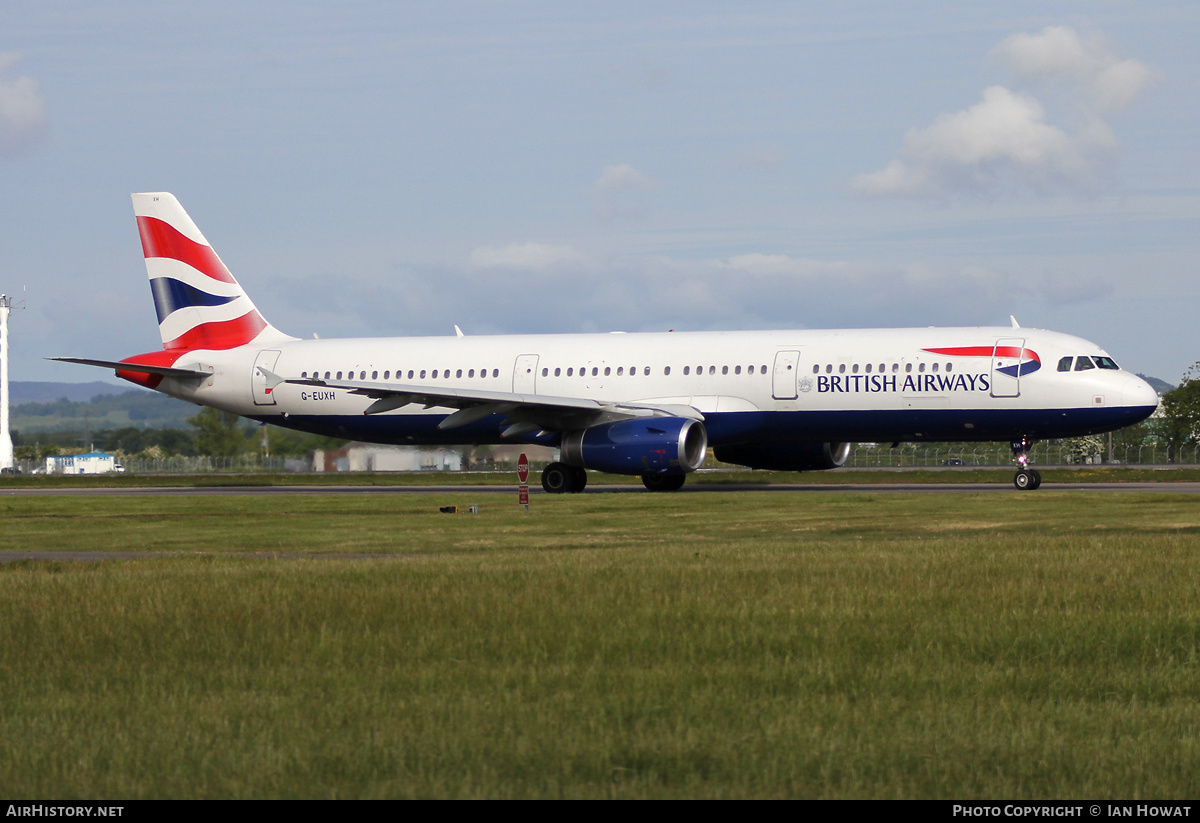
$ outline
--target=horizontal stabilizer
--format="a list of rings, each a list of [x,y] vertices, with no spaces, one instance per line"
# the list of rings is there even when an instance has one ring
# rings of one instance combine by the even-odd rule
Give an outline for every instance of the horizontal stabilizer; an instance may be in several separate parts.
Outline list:
[[[180,379],[206,379],[213,376],[207,372],[190,369],[162,366],[148,365],[119,361],[113,361],[65,357],[53,357],[45,359],[106,368],[111,368],[117,371],[121,371],[150,374]]]

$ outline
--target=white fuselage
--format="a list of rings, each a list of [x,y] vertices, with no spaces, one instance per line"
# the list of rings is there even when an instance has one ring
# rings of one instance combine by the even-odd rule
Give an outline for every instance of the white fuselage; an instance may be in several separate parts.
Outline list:
[[[425,387],[431,390],[470,389],[536,396],[691,406],[703,414],[712,445],[762,437],[804,441],[965,440],[1062,437],[1113,429],[1145,419],[1157,405],[1156,393],[1141,379],[1113,366],[1058,371],[1062,358],[1108,358],[1097,345],[1070,335],[1034,329],[979,327],[954,328],[433,337],[285,341],[273,345],[187,353],[175,365],[211,369],[214,377],[200,385],[166,378],[158,389],[192,401],[294,428],[382,442],[500,442],[498,419],[441,433],[436,425],[455,409],[412,404],[367,417],[373,399],[339,388],[283,383],[269,389],[256,364],[283,378]]]

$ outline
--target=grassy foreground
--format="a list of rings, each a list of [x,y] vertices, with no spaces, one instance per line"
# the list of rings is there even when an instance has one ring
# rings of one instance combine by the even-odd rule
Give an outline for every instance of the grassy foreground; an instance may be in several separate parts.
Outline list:
[[[0,564],[0,790],[7,798],[271,797],[723,797],[1188,798],[1200,795],[1200,514],[1193,497],[1172,494],[1058,493],[1044,489],[1035,495],[780,494],[590,495],[535,499],[529,516],[507,498],[448,496],[1,498],[0,550],[160,552],[163,556],[97,563],[28,561]],[[480,503],[480,515],[441,515],[439,505]]]

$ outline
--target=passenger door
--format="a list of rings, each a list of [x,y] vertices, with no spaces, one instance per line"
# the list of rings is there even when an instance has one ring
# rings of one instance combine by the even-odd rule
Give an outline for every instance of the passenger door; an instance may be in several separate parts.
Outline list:
[[[773,398],[779,400],[792,400],[798,398],[797,387],[797,370],[800,353],[796,351],[779,351],[776,356],[774,366],[772,386]]]
[[[517,357],[514,367],[513,378],[513,392],[519,394],[536,394],[536,372],[539,356],[535,354],[525,354]]]
[[[1024,357],[1025,338],[1001,338],[996,341],[993,353],[990,376],[992,397],[1018,397],[1020,393],[1020,366]],[[1000,369],[1008,369],[1007,373]]]
[[[260,366],[273,372],[280,354],[279,350],[265,350],[258,353],[252,372],[252,392],[255,405],[276,405],[276,401],[272,395],[272,389],[267,388],[265,376],[259,370]]]

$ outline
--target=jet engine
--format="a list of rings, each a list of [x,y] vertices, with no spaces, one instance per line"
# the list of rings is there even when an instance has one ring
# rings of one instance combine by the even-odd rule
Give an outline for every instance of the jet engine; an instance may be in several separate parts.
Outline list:
[[[719,461],[747,466],[753,469],[763,469],[789,471],[824,470],[841,467],[847,461],[853,446],[847,442],[806,442],[802,443],[751,443],[722,446],[714,449],[714,455]]]
[[[676,417],[640,418],[601,425],[565,434],[561,443],[561,461],[568,465],[627,475],[654,473],[680,474],[696,470],[703,464],[707,449],[707,433],[702,423],[695,420]]]

